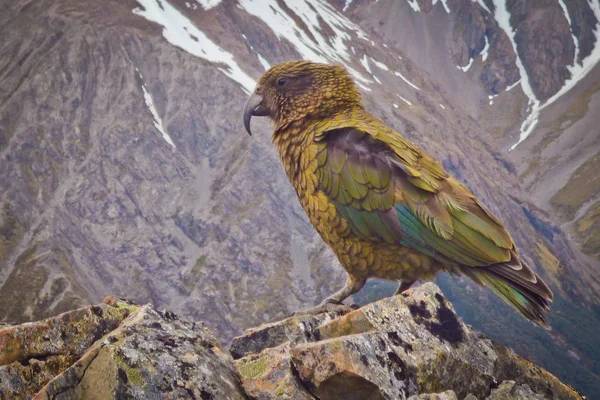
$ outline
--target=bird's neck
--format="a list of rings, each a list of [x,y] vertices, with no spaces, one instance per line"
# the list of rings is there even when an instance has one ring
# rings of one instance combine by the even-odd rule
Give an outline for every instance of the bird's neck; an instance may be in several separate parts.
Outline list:
[[[273,133],[272,139],[274,144],[278,151],[288,177],[293,184],[300,174],[304,173],[303,166],[306,166],[306,163],[301,162],[301,158],[308,156],[309,147],[314,144],[314,136],[315,128],[318,122],[302,121],[293,121],[284,128],[276,129]]]
[[[326,122],[327,130],[356,125],[357,121],[368,121],[374,118],[361,106],[348,109],[344,109],[339,112],[329,114],[327,119],[317,118],[307,118],[291,121],[285,125],[276,123],[272,138],[273,142],[279,153],[287,175],[294,186],[301,175],[305,173],[314,173],[314,171],[305,171],[311,164],[312,158],[316,156],[316,146],[315,139],[318,140],[317,136],[322,135],[324,128],[323,124]]]

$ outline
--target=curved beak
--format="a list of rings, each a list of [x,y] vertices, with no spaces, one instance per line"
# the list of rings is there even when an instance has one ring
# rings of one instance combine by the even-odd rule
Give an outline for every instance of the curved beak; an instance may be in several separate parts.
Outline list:
[[[268,116],[268,111],[262,102],[263,102],[263,97],[257,93],[253,93],[248,99],[244,107],[243,115],[243,119],[244,125],[249,135],[251,135],[250,123],[252,116]]]

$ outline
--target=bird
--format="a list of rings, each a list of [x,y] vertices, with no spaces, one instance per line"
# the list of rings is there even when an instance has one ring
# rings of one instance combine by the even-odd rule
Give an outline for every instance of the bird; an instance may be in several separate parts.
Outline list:
[[[273,123],[272,141],[278,152],[286,174],[308,218],[326,244],[332,249],[348,276],[345,286],[325,299],[320,304],[295,314],[317,314],[330,311],[349,312],[354,308],[342,302],[360,290],[371,277],[400,282],[395,294],[402,294],[416,282],[432,280],[441,272],[467,276],[478,284],[489,288],[526,318],[541,326],[548,327],[547,312],[554,295],[539,275],[534,272],[519,255],[512,238],[503,225],[469,190],[447,172],[439,161],[367,111],[362,104],[361,96],[353,79],[343,66],[299,60],[285,62],[272,67],[261,76],[246,102],[243,112],[243,122],[248,134],[252,135],[250,120],[254,116],[268,117]]]

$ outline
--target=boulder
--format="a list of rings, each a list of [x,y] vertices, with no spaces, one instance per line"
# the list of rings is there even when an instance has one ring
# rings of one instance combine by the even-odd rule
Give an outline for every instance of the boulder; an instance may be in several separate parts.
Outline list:
[[[536,366],[466,325],[456,315],[451,304],[444,297],[436,285],[428,283],[406,292],[407,296],[393,296],[365,306],[344,316],[324,315],[317,317],[295,317],[250,330],[233,341],[234,356],[245,355],[235,362],[246,391],[256,399],[278,399],[283,392],[290,398],[309,398],[307,392],[320,399],[463,399],[469,396],[476,399],[499,398],[506,393],[517,396],[523,393],[545,399],[581,399],[579,394],[546,371]],[[252,353],[239,349],[254,349]],[[262,340],[274,337],[278,340]]]
[[[147,304],[139,308],[116,329],[98,341],[73,365],[46,385],[34,398],[39,400],[62,399],[146,399],[150,398],[171,399],[180,399],[184,398],[236,400],[246,399],[230,355],[222,350],[221,346],[210,331],[201,323],[188,322],[167,311],[160,311]]]
[[[45,384],[80,359],[96,341],[119,326],[122,321],[133,312],[137,310],[138,306],[109,297],[105,299],[104,303],[75,310],[44,320],[0,329],[0,399],[13,399],[29,398],[39,391]]]
[[[72,311],[44,321],[0,329],[0,399],[148,399],[233,399],[358,400],[393,399],[428,400],[489,399],[582,400],[579,394],[553,376],[463,323],[435,284],[427,283],[398,296],[389,297],[344,315],[329,313],[313,316],[296,316],[250,329],[232,341],[230,352],[224,349],[204,323],[187,321],[168,311],[157,310],[151,305],[137,306],[126,301],[109,298],[103,304]]]

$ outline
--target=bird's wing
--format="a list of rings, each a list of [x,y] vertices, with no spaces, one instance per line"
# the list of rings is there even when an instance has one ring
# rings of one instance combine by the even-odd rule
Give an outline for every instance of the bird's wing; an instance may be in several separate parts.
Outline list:
[[[439,162],[399,135],[384,126],[381,130],[368,127],[323,128],[316,137],[319,187],[328,197],[342,216],[348,221],[354,234],[368,240],[394,242],[416,249],[443,262],[451,262],[474,267],[510,262],[515,249],[512,239],[499,220],[486,210],[468,190],[447,174]]]

